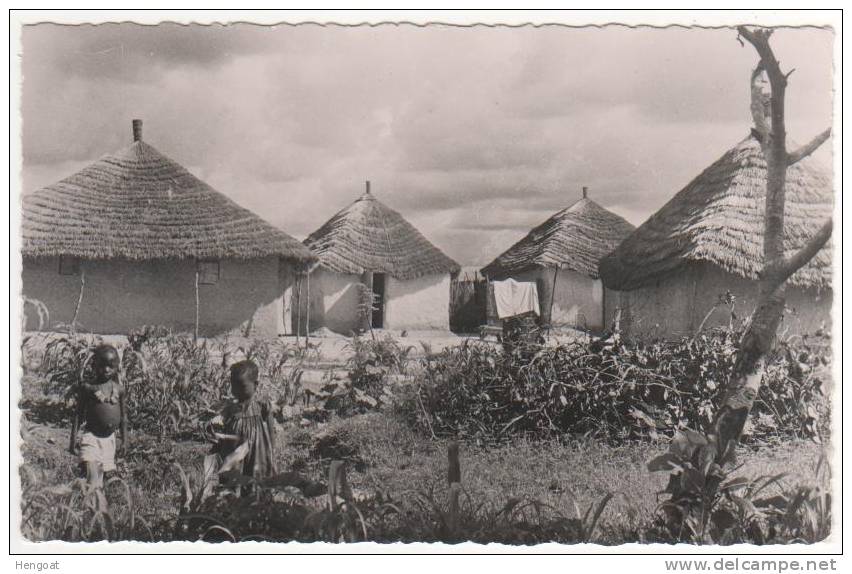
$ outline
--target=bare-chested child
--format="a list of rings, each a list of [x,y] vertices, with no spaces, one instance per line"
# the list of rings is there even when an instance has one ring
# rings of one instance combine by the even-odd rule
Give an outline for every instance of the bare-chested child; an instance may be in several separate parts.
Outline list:
[[[77,433],[81,431],[79,450],[80,463],[89,484],[96,487],[102,487],[104,473],[115,471],[116,439],[115,433],[120,427],[121,435],[121,455],[125,453],[128,440],[125,400],[126,394],[125,390],[118,380],[120,361],[118,353],[114,347],[105,344],[97,347],[94,351],[92,361],[95,378],[94,384],[81,381],[78,388],[76,409],[72,425],[69,450],[77,455]]]

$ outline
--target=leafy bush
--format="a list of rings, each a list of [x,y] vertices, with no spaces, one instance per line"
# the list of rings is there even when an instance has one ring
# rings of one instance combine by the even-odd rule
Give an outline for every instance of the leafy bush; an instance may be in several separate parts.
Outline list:
[[[411,423],[436,435],[500,439],[513,432],[540,435],[570,433],[614,439],[669,436],[685,428],[703,429],[713,421],[723,385],[736,358],[739,333],[736,329],[718,329],[674,343],[625,344],[616,336],[602,341],[576,342],[558,346],[513,345],[508,352],[480,342],[468,342],[425,357],[419,373],[401,401],[401,409]],[[828,341],[816,336],[782,344],[770,363],[751,417],[750,439],[797,436],[819,440],[827,431],[829,404],[824,387],[830,379]]]
[[[74,413],[75,384],[81,380],[90,380],[93,376],[91,361],[93,350],[102,340],[97,337],[86,337],[75,332],[54,334],[35,334],[26,336],[22,343],[22,365],[25,376],[34,379],[37,384],[31,385],[23,385],[20,407],[27,410],[34,420],[64,425],[69,423]]]
[[[668,451],[648,463],[649,471],[669,471],[669,481],[663,493],[669,496],[659,507],[656,518],[648,530],[652,539],[665,542],[687,542],[705,544],[753,543],[758,544],[797,542],[815,543],[827,537],[831,526],[831,501],[827,489],[828,480],[820,470],[828,468],[822,458],[816,472],[817,485],[785,490],[769,497],[769,488],[780,483],[786,475],[765,476],[754,479],[732,476],[735,470],[735,450],[729,448],[721,457],[717,455],[718,445],[714,437],[686,429],[675,436]]]
[[[133,346],[123,352],[124,380],[127,390],[127,405],[132,427],[158,436],[187,434],[197,432],[204,418],[215,414],[223,400],[229,396],[229,383],[227,365],[214,359],[211,352],[215,342],[205,340],[197,342],[187,335],[165,332],[145,339],[137,351]]]
[[[347,346],[351,354],[346,363],[348,377],[341,379],[329,379],[318,398],[323,401],[326,409],[341,415],[350,415],[380,408],[391,399],[391,391],[394,387],[393,378],[406,374],[410,360],[409,356],[414,347],[401,345],[390,334],[380,338],[354,337]]]

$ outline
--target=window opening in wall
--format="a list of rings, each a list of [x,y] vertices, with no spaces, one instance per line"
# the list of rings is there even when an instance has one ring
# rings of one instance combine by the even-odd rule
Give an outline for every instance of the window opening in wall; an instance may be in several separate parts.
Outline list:
[[[198,274],[199,276],[198,281],[200,285],[212,285],[218,283],[220,276],[220,264],[218,260],[202,260],[197,263]]]

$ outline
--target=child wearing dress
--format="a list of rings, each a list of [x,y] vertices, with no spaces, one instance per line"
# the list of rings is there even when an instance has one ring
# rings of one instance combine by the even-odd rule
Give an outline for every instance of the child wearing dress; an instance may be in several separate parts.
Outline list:
[[[257,365],[248,359],[234,364],[230,370],[231,391],[234,399],[225,406],[220,416],[215,419],[208,428],[208,432],[217,439],[211,453],[216,455],[216,465],[221,465],[240,445],[247,444],[248,452],[238,467],[244,476],[260,479],[275,475],[276,471],[274,459],[274,429],[272,408],[268,401],[258,401],[255,396],[259,375]],[[223,427],[224,433],[214,433],[214,427],[217,423]]]
[[[94,384],[80,381],[77,391],[76,408],[72,423],[69,451],[73,454],[79,454],[80,463],[89,485],[99,488],[103,486],[103,474],[116,470],[115,460],[116,450],[116,432],[120,427],[121,437],[121,455],[125,454],[128,440],[126,408],[125,403],[126,393],[124,388],[118,381],[120,359],[116,349],[110,345],[102,344],[93,351],[92,362],[95,379]],[[79,449],[77,443],[77,434],[81,430]]]

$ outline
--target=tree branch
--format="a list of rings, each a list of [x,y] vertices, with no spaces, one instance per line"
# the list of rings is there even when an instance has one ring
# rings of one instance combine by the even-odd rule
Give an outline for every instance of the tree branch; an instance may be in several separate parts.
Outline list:
[[[764,68],[774,86],[776,81],[786,86],[786,76],[781,72],[779,63],[775,58],[769,43],[769,38],[772,34],[773,29],[756,29],[752,31],[743,26],[739,26],[737,29],[740,36],[746,39],[755,48],[759,55]]]
[[[796,150],[788,154],[787,159],[787,165],[790,166],[810,155],[824,143],[831,135],[831,128],[828,128],[810,141],[810,142]]]
[[[760,62],[752,77],[752,108],[754,108],[755,75],[761,70],[766,72],[771,88],[769,111],[771,118],[771,132],[770,137],[764,139],[763,144],[765,151],[771,150],[778,160],[782,160],[786,153],[785,100],[785,93],[787,85],[787,76],[782,71],[769,43],[769,39],[772,34],[773,29],[760,29],[750,30],[740,25],[737,29],[739,35],[747,40],[756,50],[760,58]],[[758,130],[762,130],[762,126],[757,125]]]
[[[768,142],[771,129],[770,126],[770,95],[765,88],[767,84],[763,81],[764,75],[764,71],[760,62],[751,75],[751,101],[750,108],[754,125],[754,130],[757,134],[757,138],[762,144]]]
[[[772,282],[776,285],[781,285],[798,270],[806,265],[825,245],[828,241],[833,231],[833,220],[829,219],[823,225],[814,236],[813,235],[800,250],[790,257],[785,259],[783,263],[777,268],[771,271]]]

